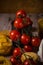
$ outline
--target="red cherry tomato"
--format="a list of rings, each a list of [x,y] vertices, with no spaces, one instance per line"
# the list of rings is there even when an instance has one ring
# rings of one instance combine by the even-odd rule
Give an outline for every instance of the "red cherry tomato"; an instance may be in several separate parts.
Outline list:
[[[22,55],[21,54],[21,49],[19,48],[15,48],[13,52],[13,55],[14,57]]]
[[[15,59],[12,55],[10,58],[10,60],[12,64],[16,64],[17,61],[16,58]]]
[[[12,30],[10,33],[10,36],[11,40],[15,41],[16,40],[20,37],[20,33],[16,30]]]
[[[30,65],[29,60],[25,60],[23,64],[24,65]]]
[[[14,22],[14,27],[18,28],[19,29],[23,28],[23,19],[19,18],[17,18]]]
[[[32,22],[30,18],[28,17],[26,18],[27,22],[27,26],[28,25],[32,24]]]
[[[26,52],[31,52],[32,51],[32,47],[28,45],[26,45],[25,44],[24,49]]]
[[[24,18],[23,17],[23,22],[25,27],[31,25],[32,23],[31,19],[28,17]]]
[[[18,16],[22,17],[26,17],[26,12],[23,10],[18,10],[16,13],[16,17],[20,17]]]
[[[36,47],[38,47],[40,44],[40,38],[36,37],[33,37],[32,40],[32,45]]]
[[[21,37],[21,43],[25,45],[29,43],[30,41],[30,36],[29,36],[25,34],[24,33]]]

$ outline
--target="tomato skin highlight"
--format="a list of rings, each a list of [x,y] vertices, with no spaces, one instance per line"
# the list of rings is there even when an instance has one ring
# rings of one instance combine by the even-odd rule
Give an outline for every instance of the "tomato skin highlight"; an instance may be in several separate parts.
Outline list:
[[[23,10],[18,10],[16,13],[16,18],[20,16],[22,17],[26,17],[26,12]]]
[[[21,43],[25,45],[29,43],[30,41],[30,36],[26,35],[27,34],[22,34],[21,39]]]
[[[24,65],[37,65],[37,63],[36,62],[32,60],[26,59],[23,64]]]
[[[20,33],[16,30],[12,30],[10,33],[10,39],[14,41],[16,41],[19,37],[20,39]]]
[[[12,55],[10,58],[10,60],[12,64],[16,64],[17,61],[16,58],[15,59]]]
[[[25,44],[24,49],[26,52],[31,52],[32,51],[32,47],[28,45],[26,45]]]
[[[28,17],[24,18],[16,18],[14,22],[14,27],[18,29],[20,29],[27,26],[32,25],[32,22],[30,18]]]
[[[23,28],[23,20],[24,19],[18,18],[14,21],[14,27],[19,29]]]
[[[19,48],[15,48],[13,52],[13,56],[16,57],[21,55],[21,49]]]
[[[23,64],[24,65],[30,65],[29,60],[25,60]]]
[[[41,42],[40,38],[36,37],[33,37],[32,40],[32,42],[31,42],[33,46],[38,47],[40,44],[40,40]]]

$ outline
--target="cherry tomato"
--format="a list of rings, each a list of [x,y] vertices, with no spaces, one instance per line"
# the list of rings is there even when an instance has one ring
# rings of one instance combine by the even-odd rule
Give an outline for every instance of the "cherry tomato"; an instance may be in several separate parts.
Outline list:
[[[40,44],[40,38],[36,37],[33,37],[32,40],[32,45],[36,47],[38,47]]]
[[[23,64],[24,65],[30,65],[29,60],[25,60]]]
[[[28,45],[26,45],[25,44],[24,49],[26,52],[31,52],[32,51],[32,47]]]
[[[23,17],[23,22],[25,27],[31,25],[32,23],[31,19],[28,17],[24,18]]]
[[[21,49],[19,48],[15,48],[13,52],[13,55],[14,57],[22,55],[21,54]]]
[[[35,61],[27,59],[27,60],[24,61],[23,65],[37,65],[37,63]]]
[[[10,33],[10,36],[11,40],[15,41],[16,40],[20,37],[20,33],[16,30],[12,30]]]
[[[30,36],[26,35],[27,34],[22,34],[21,39],[21,43],[25,45],[29,43],[30,41]]]
[[[18,18],[14,21],[14,27],[19,29],[23,28],[23,20],[24,19]]]
[[[12,64],[16,64],[17,61],[16,58],[15,59],[12,55],[10,58],[10,60]]]
[[[18,10],[16,13],[16,17],[26,17],[26,12],[23,10]]]
[[[32,22],[30,18],[28,17],[26,17],[27,22],[27,26],[28,25],[32,24]]]

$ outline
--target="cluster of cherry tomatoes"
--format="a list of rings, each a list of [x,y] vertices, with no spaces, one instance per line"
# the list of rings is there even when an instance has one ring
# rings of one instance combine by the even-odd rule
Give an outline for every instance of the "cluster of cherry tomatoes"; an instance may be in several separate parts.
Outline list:
[[[14,27],[16,28],[14,31],[13,29],[10,33],[10,38],[13,42],[14,41],[20,40],[20,44],[23,44],[24,48],[23,46],[23,50],[26,52],[29,52],[33,50],[32,47],[35,46],[33,47],[38,47],[40,44],[40,38],[36,37],[30,37],[30,35],[25,34],[27,33],[22,33],[22,34],[18,31],[19,30],[21,30],[21,29],[26,27],[27,26],[32,25],[32,22],[30,18],[28,17],[27,16],[24,10],[19,10],[18,12],[17,10],[16,17],[16,18],[14,22]],[[16,64],[21,65],[17,63],[17,61],[16,57],[20,56],[18,57],[20,57],[22,53],[22,49],[19,47],[15,48],[14,47],[13,55],[10,59],[13,64],[14,65],[18,65]],[[30,65],[28,61],[25,61],[23,65]],[[15,42],[14,44],[16,44]],[[16,29],[19,29],[17,30]],[[19,45],[18,44],[18,46],[19,46]]]
[[[24,27],[30,25],[28,24],[32,24],[32,22],[30,18],[26,16],[26,12],[23,10],[19,10],[18,12],[17,10],[16,17],[16,18],[14,22],[14,27],[18,29],[20,29]]]

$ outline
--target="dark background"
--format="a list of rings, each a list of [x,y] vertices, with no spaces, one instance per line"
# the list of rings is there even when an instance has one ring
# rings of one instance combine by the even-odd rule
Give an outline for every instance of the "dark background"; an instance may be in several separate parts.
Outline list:
[[[43,0],[0,0],[0,13],[14,13],[17,12],[15,11],[19,9],[23,9],[28,13],[43,13]]]

